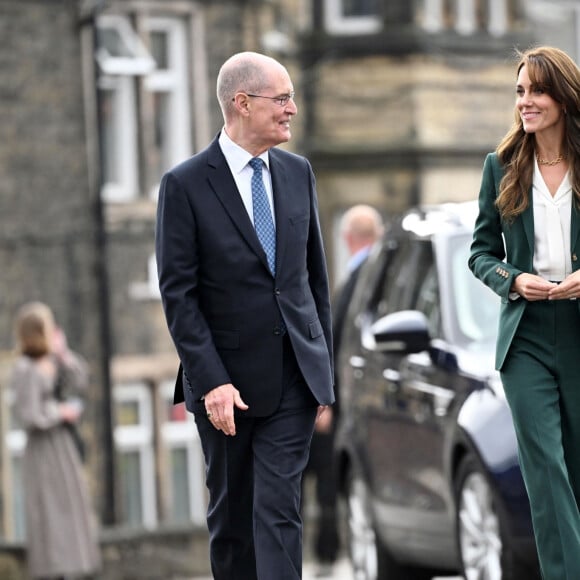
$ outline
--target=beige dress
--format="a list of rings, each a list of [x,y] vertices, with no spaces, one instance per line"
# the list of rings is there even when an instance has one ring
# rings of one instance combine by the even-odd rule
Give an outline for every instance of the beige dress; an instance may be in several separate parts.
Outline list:
[[[23,461],[23,468],[29,572],[32,578],[91,575],[100,568],[100,555],[96,522],[91,506],[80,457],[69,431],[61,424],[57,401],[54,395],[54,381],[39,372],[37,365],[32,359],[24,356],[17,359],[12,375],[11,386],[15,394],[15,411],[27,433],[27,444]],[[73,360],[64,370],[66,384],[70,389],[86,387],[87,381],[86,364],[78,357],[73,355]]]

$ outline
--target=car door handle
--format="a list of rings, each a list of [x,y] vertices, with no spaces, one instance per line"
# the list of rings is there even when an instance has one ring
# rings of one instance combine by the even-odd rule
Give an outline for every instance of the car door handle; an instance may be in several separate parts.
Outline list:
[[[364,369],[366,365],[366,361],[364,358],[354,355],[350,357],[349,362],[350,365],[353,370],[353,377],[356,379],[362,379],[364,375]]]
[[[401,373],[397,370],[390,368],[386,368],[382,374],[387,383],[387,388],[388,392],[395,393],[400,389],[401,377]]]

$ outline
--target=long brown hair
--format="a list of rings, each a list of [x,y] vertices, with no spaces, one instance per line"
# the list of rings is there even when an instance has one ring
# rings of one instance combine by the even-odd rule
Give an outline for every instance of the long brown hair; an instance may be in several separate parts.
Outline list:
[[[565,124],[563,150],[569,162],[570,179],[574,193],[576,204],[580,206],[580,70],[573,60],[563,51],[553,47],[543,46],[516,53],[519,57],[516,75],[518,75],[522,67],[526,66],[532,86],[543,90],[558,103],[562,105],[565,115]],[[529,201],[528,193],[532,183],[534,163],[535,135],[524,131],[521,117],[516,107],[514,123],[497,147],[498,157],[505,170],[496,204],[502,218],[510,222],[527,208]]]
[[[40,302],[32,302],[24,305],[20,308],[17,314],[15,324],[15,331],[18,350],[23,354],[32,358],[39,358],[49,353],[52,348],[53,333],[55,324],[53,315],[51,310],[47,305]]]

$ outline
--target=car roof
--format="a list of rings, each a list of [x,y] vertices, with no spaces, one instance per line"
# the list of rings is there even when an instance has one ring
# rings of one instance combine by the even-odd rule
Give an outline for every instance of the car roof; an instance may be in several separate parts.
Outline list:
[[[399,225],[404,231],[409,232],[418,237],[430,237],[436,234],[463,232],[467,233],[472,232],[478,210],[477,200],[470,201],[418,206],[408,210],[400,217]]]

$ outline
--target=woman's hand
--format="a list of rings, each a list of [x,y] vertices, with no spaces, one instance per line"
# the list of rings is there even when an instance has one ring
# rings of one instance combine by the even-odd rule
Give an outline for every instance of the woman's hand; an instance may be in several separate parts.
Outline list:
[[[551,300],[576,299],[580,297],[580,271],[576,271],[567,277],[559,284],[550,290],[548,298]]]
[[[529,301],[545,300],[549,298],[552,291],[560,286],[555,283],[550,282],[537,275],[526,273],[522,273],[516,277],[510,291],[517,292],[520,296]]]
[[[80,419],[82,412],[82,407],[79,403],[75,401],[65,402],[59,404],[59,409],[62,421],[69,423],[76,423]]]

